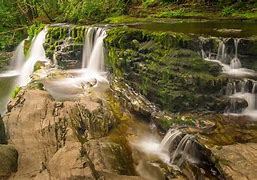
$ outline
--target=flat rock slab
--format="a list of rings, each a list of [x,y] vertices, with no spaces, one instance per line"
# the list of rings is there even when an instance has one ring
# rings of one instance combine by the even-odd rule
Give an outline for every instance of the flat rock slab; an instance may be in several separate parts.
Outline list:
[[[257,179],[257,143],[248,143],[244,144],[237,144],[224,146],[220,149],[213,149],[213,153],[218,157],[222,169],[228,178],[231,178],[237,180],[242,180]]]

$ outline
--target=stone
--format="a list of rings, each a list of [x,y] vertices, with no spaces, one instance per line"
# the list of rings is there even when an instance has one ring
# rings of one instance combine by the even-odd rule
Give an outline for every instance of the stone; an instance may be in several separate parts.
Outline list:
[[[1,116],[0,114],[0,144],[6,144],[7,142],[5,131],[5,126]]]
[[[4,179],[9,177],[11,174],[16,172],[17,171],[18,161],[18,153],[14,147],[9,145],[0,145],[0,179]]]
[[[257,144],[255,143],[247,143],[245,144],[236,144],[224,146],[221,146],[223,147],[218,149],[216,148],[212,148],[213,154],[217,157],[219,161],[218,161],[227,179],[238,179],[243,180],[252,179],[256,179],[257,175],[256,167],[257,161],[257,156],[256,158],[257,150]]]

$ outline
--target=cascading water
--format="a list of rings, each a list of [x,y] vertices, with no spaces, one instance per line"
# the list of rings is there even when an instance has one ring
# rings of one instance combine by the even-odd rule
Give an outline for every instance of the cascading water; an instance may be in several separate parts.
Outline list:
[[[3,82],[4,86],[2,84],[0,88],[0,113],[3,113],[6,109],[6,104],[8,103],[10,95],[10,93],[14,87],[15,86],[15,82],[20,73],[20,71],[24,63],[25,59],[24,54],[24,50],[23,52],[25,40],[23,40],[17,47],[13,55],[9,68],[8,69],[10,70],[0,73],[0,81],[1,85]]]
[[[100,85],[104,85],[100,88],[104,91],[106,89],[108,82],[106,77],[106,73],[104,71],[104,41],[103,41],[107,34],[104,28],[96,27],[90,27],[85,34],[85,39],[83,48],[82,67],[81,69],[75,69],[67,70],[66,73],[72,74],[73,78],[67,78],[56,80],[49,80],[44,82],[45,88],[55,99],[60,100],[75,100],[79,98],[87,92],[86,90],[91,87],[95,87]],[[97,93],[96,89],[94,92]]]
[[[83,49],[83,55],[82,64],[82,68],[86,68],[91,71],[100,72],[104,70],[104,50],[103,41],[106,36],[107,36],[106,32],[103,28],[93,27],[92,27],[87,30],[87,31],[85,39],[85,43]]]
[[[18,85],[21,86],[26,86],[31,80],[31,78],[30,77],[34,70],[34,68],[35,64],[39,61],[46,62],[49,60],[46,58],[45,51],[43,45],[43,44],[45,41],[45,37],[47,33],[47,29],[44,29],[33,39],[31,47],[29,51],[29,56],[28,58],[22,67],[18,81]]]
[[[234,39],[235,51],[235,55],[233,59],[232,59],[230,63],[230,67],[233,69],[236,69],[241,68],[241,63],[238,57],[238,46],[240,39]]]
[[[5,72],[0,73],[0,78],[9,77],[13,77],[18,76],[23,65],[25,61],[24,50],[24,46],[25,40],[23,40],[17,47],[15,51],[14,52],[11,63],[10,62],[9,70]]]
[[[25,61],[24,51],[24,47],[25,41],[24,39],[17,47],[14,53],[14,55],[12,59],[11,65],[12,69],[14,69],[18,71],[21,70],[22,67]]]
[[[233,115],[246,115],[252,117],[257,117],[257,108],[256,103],[257,105],[256,94],[256,82],[248,78],[253,78],[257,76],[256,72],[252,70],[248,69],[242,67],[240,60],[238,56],[238,46],[240,42],[240,39],[236,38],[232,40],[234,40],[234,56],[232,59],[228,56],[226,44],[229,40],[227,39],[220,41],[217,55],[215,60],[212,55],[207,56],[203,50],[202,53],[205,60],[213,62],[218,63],[223,67],[223,72],[231,77],[241,78],[241,80],[234,80],[228,83],[226,90],[226,95],[231,98],[230,104],[226,111],[226,114]],[[245,100],[248,104],[246,108],[244,107],[237,107],[241,104],[243,104],[242,100]]]
[[[211,151],[206,148],[199,143],[196,139],[194,135],[187,134],[180,129],[176,128],[172,128],[167,132],[165,136],[161,142],[156,141],[154,138],[148,137],[147,139],[143,139],[139,142],[132,144],[140,150],[144,152],[150,154],[158,156],[161,160],[170,165],[173,165],[174,169],[179,169],[183,168],[183,164],[186,162],[193,165],[203,169],[210,174],[214,176],[220,175],[220,173],[216,167],[214,162],[212,162],[211,155],[212,157]]]

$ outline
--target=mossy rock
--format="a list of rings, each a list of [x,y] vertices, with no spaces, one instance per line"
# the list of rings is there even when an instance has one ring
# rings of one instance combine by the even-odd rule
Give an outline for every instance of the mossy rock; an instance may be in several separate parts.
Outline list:
[[[0,145],[0,179],[3,178],[7,178],[13,173],[17,171],[18,153],[15,148],[9,145]]]
[[[114,75],[123,79],[136,90],[163,109],[172,112],[197,111],[211,111],[222,112],[225,108],[228,102],[224,98],[222,94],[229,78],[221,74],[221,67],[217,64],[208,62],[202,59],[199,52],[197,51],[198,47],[191,47],[199,42],[187,36],[175,33],[159,33],[119,27],[109,30],[108,35],[105,41],[108,51],[108,58],[106,62],[109,69]]]

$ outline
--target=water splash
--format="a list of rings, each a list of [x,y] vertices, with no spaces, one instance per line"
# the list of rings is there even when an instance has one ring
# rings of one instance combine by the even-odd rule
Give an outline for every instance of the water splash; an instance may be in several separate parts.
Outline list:
[[[49,60],[46,58],[45,51],[43,45],[43,44],[45,41],[45,37],[47,33],[47,29],[45,28],[33,39],[31,47],[29,51],[29,56],[28,58],[22,67],[21,72],[21,74],[18,81],[18,85],[21,86],[26,86],[31,80],[31,78],[30,77],[34,70],[34,68],[35,64],[39,61],[46,62]]]

